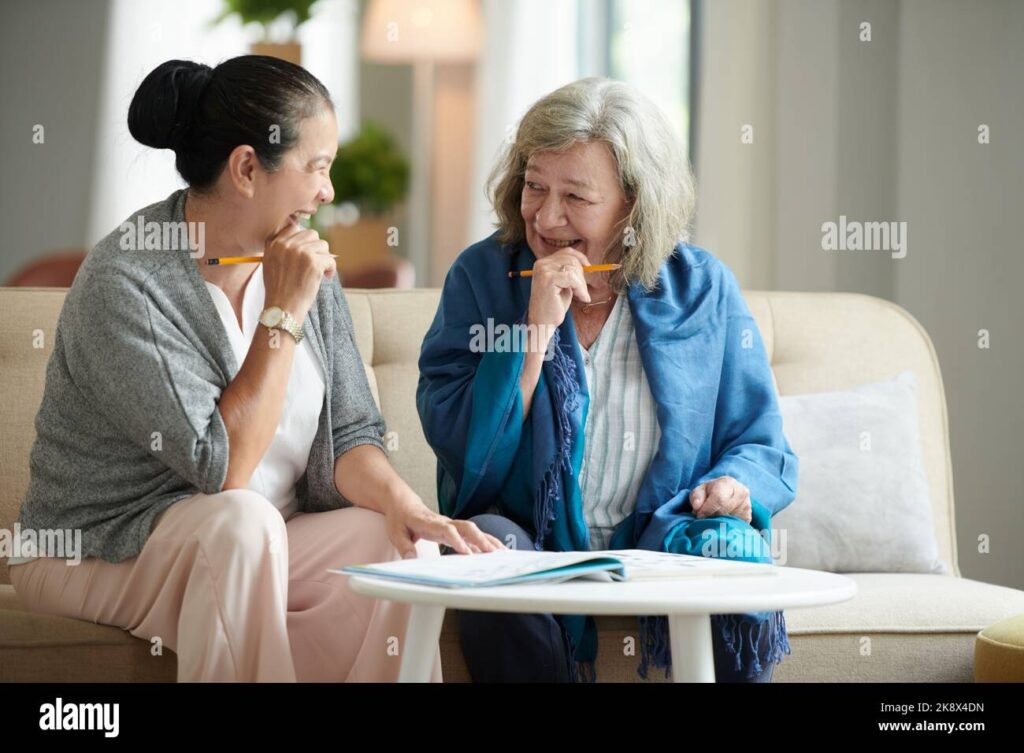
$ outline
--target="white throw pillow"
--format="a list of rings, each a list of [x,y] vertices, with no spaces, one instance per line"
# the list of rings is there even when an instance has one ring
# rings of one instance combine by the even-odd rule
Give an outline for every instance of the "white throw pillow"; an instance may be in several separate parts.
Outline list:
[[[776,564],[841,573],[865,572],[948,573],[948,569],[938,556],[927,480],[920,445],[915,376],[908,370],[889,381],[865,385],[845,391],[779,397],[785,435],[800,461],[796,500],[772,519],[773,536],[781,547]]]

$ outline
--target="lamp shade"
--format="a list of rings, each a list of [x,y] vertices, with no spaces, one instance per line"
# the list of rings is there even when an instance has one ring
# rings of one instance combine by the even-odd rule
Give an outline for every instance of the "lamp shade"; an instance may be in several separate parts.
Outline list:
[[[361,44],[362,57],[367,61],[387,63],[406,63],[427,60],[437,62],[469,62],[477,57],[481,44],[482,28],[478,0],[371,0],[364,19]]]

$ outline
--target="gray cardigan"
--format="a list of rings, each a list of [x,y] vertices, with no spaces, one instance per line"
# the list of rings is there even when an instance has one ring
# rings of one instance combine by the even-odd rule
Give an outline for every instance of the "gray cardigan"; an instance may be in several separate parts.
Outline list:
[[[22,529],[81,529],[82,554],[116,563],[140,554],[158,514],[177,501],[201,492],[211,494],[222,491],[228,465],[228,436],[217,403],[239,368],[217,310],[189,249],[123,250],[121,228],[108,235],[89,253],[64,301],[47,367],[44,395],[36,420],[37,436],[30,455],[30,483],[18,518]],[[324,282],[302,328],[323,363],[326,394],[307,468],[296,489],[300,512],[321,512],[352,505],[335,488],[333,470],[335,458],[356,445],[373,444],[382,450],[385,425],[373,399],[355,341],[348,307],[336,276]],[[125,222],[183,222],[184,188],[134,214]]]

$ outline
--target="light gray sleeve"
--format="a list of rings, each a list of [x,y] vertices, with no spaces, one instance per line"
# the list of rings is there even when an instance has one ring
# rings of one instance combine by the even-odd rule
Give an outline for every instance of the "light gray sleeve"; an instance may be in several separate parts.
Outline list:
[[[378,409],[371,392],[362,360],[355,342],[354,331],[350,313],[339,283],[335,281],[330,286],[333,292],[335,321],[334,334],[336,340],[333,344],[334,358],[333,380],[331,390],[331,422],[334,456],[335,460],[346,451],[358,445],[372,444],[387,453],[382,440],[386,430],[385,422]]]
[[[136,283],[116,277],[97,275],[89,280],[66,313],[67,335],[65,345],[68,371],[83,396],[132,442],[137,443],[205,494],[221,492],[228,466],[228,434],[217,404],[223,390],[217,370],[162,313]]]

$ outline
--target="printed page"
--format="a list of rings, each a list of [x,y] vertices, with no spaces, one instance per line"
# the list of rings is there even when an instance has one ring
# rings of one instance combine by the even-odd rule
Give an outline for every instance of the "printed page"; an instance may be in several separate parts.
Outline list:
[[[608,553],[586,552],[541,552],[525,550],[504,550],[493,552],[469,555],[451,554],[436,558],[402,560],[366,565],[357,565],[330,571],[348,574],[361,574],[378,575],[437,585],[457,585],[464,586],[481,585],[528,576],[548,570],[590,562],[608,557]],[[609,563],[606,567],[618,567],[618,563]],[[554,577],[564,581],[565,575],[561,574]]]
[[[779,574],[775,565],[727,560],[690,555],[656,552],[648,550],[633,549],[631,550],[595,550],[590,554],[614,557],[622,562],[625,568],[625,580],[639,580],[663,578],[704,577],[765,575],[769,576]],[[594,574],[594,578],[602,579],[599,574]],[[612,574],[611,578],[616,580],[621,579]]]

